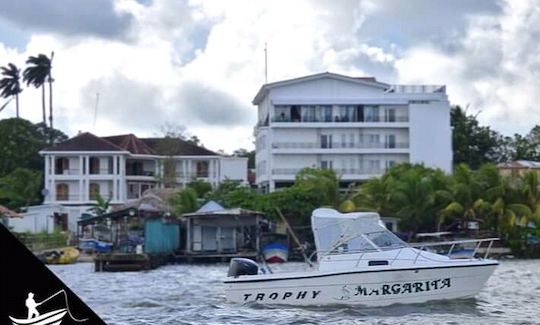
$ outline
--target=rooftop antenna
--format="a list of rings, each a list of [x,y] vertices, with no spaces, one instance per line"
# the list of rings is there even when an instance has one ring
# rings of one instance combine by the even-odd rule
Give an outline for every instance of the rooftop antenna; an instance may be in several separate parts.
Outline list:
[[[269,83],[268,82],[268,77],[267,79],[268,73],[268,68],[267,51],[267,44],[265,41],[265,46],[264,50],[265,54],[265,84]]]
[[[95,129],[97,117],[98,106],[99,100],[99,92],[96,93],[95,110],[93,125],[93,129],[95,133]]]

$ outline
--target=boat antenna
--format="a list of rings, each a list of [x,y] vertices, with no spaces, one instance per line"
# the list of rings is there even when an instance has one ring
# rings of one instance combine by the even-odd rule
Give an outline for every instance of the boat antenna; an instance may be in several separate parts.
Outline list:
[[[267,51],[267,44],[265,41],[265,46],[264,50],[265,56],[265,84],[269,83],[268,82],[268,61],[267,56],[268,58]]]
[[[93,125],[93,129],[95,133],[95,129],[97,117],[98,108],[99,98],[99,92],[97,92],[96,94],[95,107],[94,118]]]
[[[305,262],[309,267],[313,267],[313,264],[307,256],[304,247],[300,242],[298,238],[291,227],[288,222],[279,209],[280,208],[275,208],[276,211],[278,215],[284,223],[287,229],[293,238],[295,242],[299,248],[303,256]]]

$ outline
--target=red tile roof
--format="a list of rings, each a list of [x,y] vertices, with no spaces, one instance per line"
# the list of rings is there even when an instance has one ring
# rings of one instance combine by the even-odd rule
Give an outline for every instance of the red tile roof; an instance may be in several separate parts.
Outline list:
[[[44,152],[57,151],[128,151],[133,154],[154,155],[163,155],[196,156],[216,156],[218,154],[203,147],[198,146],[190,142],[175,138],[139,138],[132,134],[103,137],[98,137],[90,133],[86,132],[78,135],[65,141],[43,150]]]
[[[107,137],[103,137],[103,139],[115,144],[123,149],[132,153],[133,154],[154,155],[157,153],[144,142],[132,134],[127,134],[125,135],[111,136]]]
[[[78,135],[63,142],[53,145],[52,147],[46,148],[42,151],[125,151],[122,148],[102,138],[96,136],[91,133],[85,132]]]

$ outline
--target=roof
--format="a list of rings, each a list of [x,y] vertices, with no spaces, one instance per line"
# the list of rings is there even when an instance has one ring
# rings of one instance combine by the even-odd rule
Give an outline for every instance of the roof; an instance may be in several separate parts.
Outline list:
[[[3,216],[11,218],[23,218],[23,215],[20,214],[14,211],[13,211],[2,205],[0,205],[0,216]]]
[[[95,151],[128,152],[132,154],[145,155],[156,155],[163,154],[162,150],[166,147],[167,151],[166,155],[189,156],[218,156],[218,154],[205,148],[184,140],[176,138],[139,138],[132,134],[99,137],[89,132],[78,134],[78,135],[65,141],[42,150],[46,152],[63,151],[67,152],[72,151],[76,152],[81,151],[90,152]]]
[[[153,150],[159,154],[162,148],[160,148],[162,142],[164,143],[173,150],[167,154],[186,156],[217,156],[218,154],[212,151],[200,146],[198,146],[188,141],[176,138],[141,138],[142,141]],[[170,143],[161,141],[169,139]]]
[[[67,140],[47,148],[43,149],[43,151],[106,151],[125,151],[125,150],[111,142],[103,138],[98,137],[91,133],[85,132]]]
[[[499,169],[500,168],[515,169],[539,169],[540,167],[540,162],[536,161],[522,160],[516,160],[518,161],[514,161],[503,163],[498,164]]]
[[[352,77],[334,73],[328,72],[321,73],[280,81],[266,84],[262,86],[254,98],[252,102],[255,105],[259,104],[260,102],[266,95],[269,90],[275,88],[308,81],[325,78],[330,78],[347,81],[359,84],[383,89],[384,90],[388,89],[390,85],[385,83],[379,82],[373,77]]]
[[[204,211],[184,214],[181,216],[186,217],[194,217],[215,216],[221,216],[230,215],[241,216],[245,216],[264,215],[264,213],[258,211],[254,211],[240,208],[234,208],[230,209],[224,209],[216,211]]]
[[[143,141],[138,138],[132,134],[127,134],[125,135],[121,135],[104,137],[102,138],[120,147],[125,150],[130,152],[133,154],[141,154],[152,155],[156,154],[154,150]]]
[[[205,213],[219,211],[225,210],[225,208],[216,202],[214,201],[209,201],[206,203],[195,212],[199,213],[203,212]]]

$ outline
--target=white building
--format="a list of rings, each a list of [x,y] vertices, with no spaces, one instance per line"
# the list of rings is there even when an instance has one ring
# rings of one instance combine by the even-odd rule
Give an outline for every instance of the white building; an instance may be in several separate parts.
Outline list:
[[[203,180],[215,187],[225,179],[238,180],[247,184],[247,158],[223,156],[204,148],[179,139],[138,138],[133,134],[107,137],[98,137],[90,133],[83,133],[64,142],[43,150],[39,153],[45,158],[45,174],[44,205],[62,207],[62,211],[57,212],[56,220],[61,224],[68,225],[70,230],[76,229],[76,222],[96,201],[98,194],[105,199],[110,199],[111,205],[124,204],[131,200],[138,199],[145,191],[153,188],[170,187],[182,188],[193,179]],[[172,181],[170,176],[166,182],[163,175],[172,175]]]
[[[450,109],[444,86],[406,85],[391,85],[379,82],[372,78],[355,78],[327,72],[263,85],[253,100],[253,104],[258,106],[258,122],[254,131],[256,139],[256,170],[258,187],[266,191],[292,184],[297,172],[304,167],[332,168],[340,175],[343,187],[353,182],[360,182],[383,174],[388,167],[401,162],[421,163],[450,172],[452,164]]]

